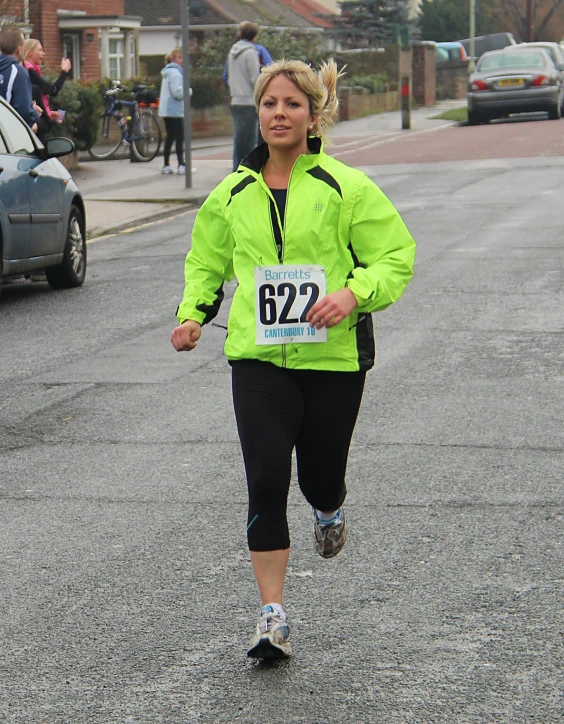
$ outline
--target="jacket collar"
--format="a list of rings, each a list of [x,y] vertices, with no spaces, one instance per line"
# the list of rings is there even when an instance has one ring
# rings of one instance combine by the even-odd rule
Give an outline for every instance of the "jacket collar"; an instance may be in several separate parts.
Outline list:
[[[269,157],[269,152],[268,145],[264,142],[258,146],[241,161],[240,165],[251,170],[259,175]],[[315,136],[309,136],[307,139],[307,144],[310,154],[300,156],[297,162],[304,163],[301,159],[309,159],[310,162],[307,165],[313,166],[318,164],[318,157],[323,149],[322,139]]]

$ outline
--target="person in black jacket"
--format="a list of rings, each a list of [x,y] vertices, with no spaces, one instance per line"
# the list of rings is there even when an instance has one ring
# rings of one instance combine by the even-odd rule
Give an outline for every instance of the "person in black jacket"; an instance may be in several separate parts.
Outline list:
[[[35,105],[34,107],[39,115],[36,122],[37,128],[35,132],[40,141],[45,145],[46,136],[52,125],[43,101],[43,96],[40,89],[37,85],[32,84],[32,97]]]
[[[24,65],[28,72],[32,85],[39,87],[43,101],[42,105],[46,112],[46,120],[49,124],[54,123],[62,122],[62,114],[50,108],[49,98],[54,97],[58,94],[69,75],[71,70],[71,60],[63,58],[61,64],[61,71],[54,83],[48,82],[43,76],[41,67],[45,53],[39,40],[35,39],[29,39],[24,42],[22,54]]]

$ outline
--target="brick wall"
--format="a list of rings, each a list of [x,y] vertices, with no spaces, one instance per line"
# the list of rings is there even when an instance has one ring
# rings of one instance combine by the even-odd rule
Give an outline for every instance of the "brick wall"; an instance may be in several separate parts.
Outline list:
[[[23,0],[0,0],[0,17],[6,16],[11,17],[19,18],[23,20],[24,14]]]
[[[344,86],[339,87],[339,114],[338,118],[339,122],[351,120],[357,118],[388,111],[397,110],[400,108],[400,97],[398,91],[392,91],[377,93],[370,93],[366,91],[358,92],[354,92],[352,88]]]
[[[450,99],[460,99],[462,100],[466,98],[468,79],[468,61],[461,61],[441,64],[437,66],[437,100]]]
[[[412,86],[412,92],[415,102],[419,105],[425,106],[434,104],[436,100],[436,52],[434,43],[421,42],[414,44],[412,49],[413,57]]]

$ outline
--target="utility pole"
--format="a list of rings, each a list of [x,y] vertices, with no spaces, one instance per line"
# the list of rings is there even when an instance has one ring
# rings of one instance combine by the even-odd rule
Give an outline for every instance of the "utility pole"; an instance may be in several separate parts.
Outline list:
[[[476,0],[470,0],[470,59],[468,67],[468,70],[471,75],[475,70],[475,18]]]
[[[183,87],[184,111],[185,162],[186,171],[185,176],[185,188],[192,188],[191,138],[191,110],[190,87],[190,56],[189,33],[189,0],[180,0],[181,6],[182,41],[183,57]]]
[[[527,0],[526,15],[526,42],[533,42],[534,38],[533,25],[533,0]]]

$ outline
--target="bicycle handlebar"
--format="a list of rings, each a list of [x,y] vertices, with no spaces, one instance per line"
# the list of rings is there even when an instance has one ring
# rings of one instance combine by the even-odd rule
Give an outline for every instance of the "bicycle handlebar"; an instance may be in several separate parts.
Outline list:
[[[113,96],[117,95],[120,91],[127,92],[139,92],[147,89],[147,85],[135,85],[132,90],[126,86],[121,84],[120,80],[113,80],[112,83],[114,87],[105,91],[104,96]]]

